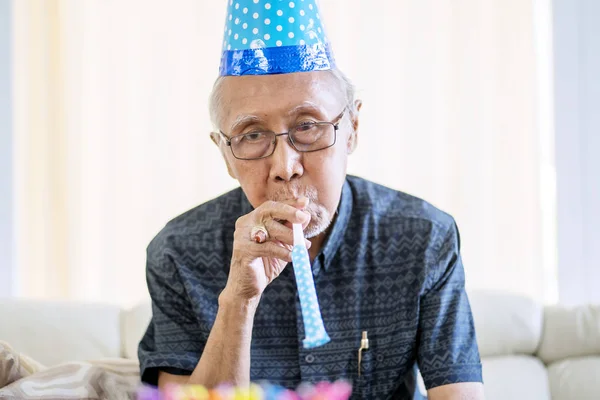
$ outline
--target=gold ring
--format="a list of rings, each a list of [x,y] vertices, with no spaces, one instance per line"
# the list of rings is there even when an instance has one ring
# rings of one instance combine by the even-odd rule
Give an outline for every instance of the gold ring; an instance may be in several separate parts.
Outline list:
[[[267,231],[265,226],[263,225],[257,225],[252,228],[250,235],[252,240],[258,243],[265,243],[268,237],[268,231]]]

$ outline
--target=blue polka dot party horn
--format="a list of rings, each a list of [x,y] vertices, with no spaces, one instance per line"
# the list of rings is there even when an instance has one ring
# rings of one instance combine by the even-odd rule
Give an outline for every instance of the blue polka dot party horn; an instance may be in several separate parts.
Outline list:
[[[335,61],[316,0],[228,0],[220,69],[220,76],[280,74],[335,69]]]
[[[321,314],[311,268],[309,255],[305,243],[302,225],[298,224],[293,224],[293,232],[294,246],[292,252],[293,269],[295,274],[301,306],[305,333],[305,338],[302,342],[305,349],[321,346],[329,342],[330,338],[327,333],[324,326]]]

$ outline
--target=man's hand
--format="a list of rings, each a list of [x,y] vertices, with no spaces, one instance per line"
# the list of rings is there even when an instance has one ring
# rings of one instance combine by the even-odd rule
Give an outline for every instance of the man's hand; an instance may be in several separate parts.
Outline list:
[[[305,229],[310,221],[310,213],[302,211],[308,204],[308,199],[302,196],[300,199],[287,202],[279,202],[267,201],[248,214],[239,218],[236,222],[234,237],[232,260],[228,280],[222,295],[229,300],[248,301],[259,299],[268,284],[278,277],[285,267],[291,260],[291,251],[293,247],[293,232],[291,228],[291,223],[301,223]],[[268,233],[265,242],[257,243],[252,237],[252,229],[260,225],[265,228]],[[307,249],[312,244],[306,239]]]
[[[160,371],[159,378],[159,386],[164,387],[168,382],[199,384],[212,388],[225,382],[240,386],[248,385],[250,381],[250,352],[254,315],[261,296],[267,285],[277,278],[291,259],[291,251],[293,247],[293,238],[292,223],[301,223],[305,229],[310,220],[310,213],[303,211],[308,205],[308,197],[286,202],[266,202],[248,214],[239,218],[236,222],[230,271],[226,285],[219,297],[219,309],[200,361],[190,377],[181,377]],[[261,243],[257,243],[252,236],[252,232],[258,225],[267,231],[267,237],[262,237]],[[307,248],[311,244],[307,240]]]

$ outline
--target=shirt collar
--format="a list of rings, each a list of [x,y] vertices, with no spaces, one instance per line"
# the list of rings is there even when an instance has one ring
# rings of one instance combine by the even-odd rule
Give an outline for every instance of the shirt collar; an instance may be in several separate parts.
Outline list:
[[[243,216],[248,214],[254,210],[254,208],[249,201],[242,188],[241,187],[237,190],[239,190],[241,199],[241,215],[239,216]]]
[[[333,259],[343,240],[345,232],[346,232],[352,211],[353,196],[350,186],[347,180],[345,180],[342,191],[335,219],[328,235],[324,243],[320,253],[317,259],[322,258],[322,262],[323,268],[327,271],[331,264]],[[315,276],[318,274],[318,267],[316,271],[314,267],[315,262],[313,264],[313,272]]]

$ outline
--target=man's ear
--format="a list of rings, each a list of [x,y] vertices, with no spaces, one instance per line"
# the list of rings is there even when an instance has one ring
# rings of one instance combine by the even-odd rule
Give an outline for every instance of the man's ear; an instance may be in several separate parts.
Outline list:
[[[211,139],[213,142],[219,149],[225,162],[228,172],[228,173],[232,178],[237,180],[237,178],[234,173],[229,162],[228,158],[224,152],[225,151],[227,151],[223,148],[228,147],[223,142],[222,138],[218,132],[211,132],[210,135]]]
[[[347,150],[348,154],[352,154],[357,146],[358,139],[359,117],[360,110],[362,106],[362,100],[356,100],[354,105],[356,112],[352,114],[352,121],[351,119],[352,127],[352,131],[348,139],[348,143]]]
[[[220,140],[221,140],[220,136],[218,132],[213,131],[211,132],[210,133],[210,137],[213,143],[219,147],[220,147]]]

